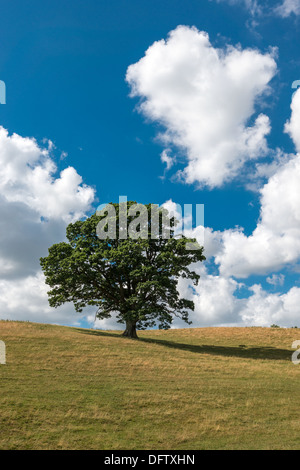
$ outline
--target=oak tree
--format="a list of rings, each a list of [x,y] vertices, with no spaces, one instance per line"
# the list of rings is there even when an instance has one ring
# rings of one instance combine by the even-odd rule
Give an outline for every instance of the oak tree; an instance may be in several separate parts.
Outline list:
[[[67,241],[50,246],[48,256],[40,259],[47,283],[51,288],[48,294],[50,306],[57,307],[66,302],[73,302],[76,311],[81,312],[84,307],[91,305],[97,306],[96,317],[100,319],[109,318],[115,312],[118,322],[127,324],[123,335],[132,338],[137,338],[136,330],[157,326],[163,329],[168,329],[176,316],[189,323],[189,311],[194,309],[194,302],[181,297],[178,288],[179,277],[188,278],[196,286],[200,276],[190,268],[192,264],[205,260],[202,247],[197,244],[196,240],[176,235],[176,226],[178,222],[171,216],[167,224],[166,210],[152,204],[146,205],[146,222],[139,219],[141,208],[134,215],[132,210],[137,204],[131,201],[126,203],[125,211],[127,218],[125,227],[121,223],[121,204],[110,204],[114,209],[112,213],[104,209],[88,218],[69,224],[66,231]],[[98,233],[101,228],[108,234],[101,238]],[[135,236],[126,236],[131,232],[134,225],[136,232]]]

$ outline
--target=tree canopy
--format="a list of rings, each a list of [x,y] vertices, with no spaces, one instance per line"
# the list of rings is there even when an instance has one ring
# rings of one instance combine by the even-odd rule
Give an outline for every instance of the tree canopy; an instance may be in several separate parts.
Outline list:
[[[118,322],[127,324],[123,336],[137,337],[136,329],[143,329],[157,325],[163,329],[169,328],[175,316],[190,324],[188,312],[194,309],[194,302],[180,297],[177,280],[181,277],[190,279],[196,286],[200,276],[190,268],[190,264],[205,260],[202,247],[193,239],[174,235],[177,222],[173,216],[167,224],[166,210],[150,204],[145,206],[146,218],[141,219],[141,208],[132,212],[137,203],[131,201],[125,203],[127,219],[125,229],[121,222],[121,204],[109,204],[114,208],[111,213],[105,209],[84,220],[69,224],[66,231],[67,241],[56,244],[49,248],[49,255],[40,260],[50,290],[48,294],[50,306],[57,307],[67,302],[73,302],[76,311],[81,312],[84,307],[91,305],[97,306],[96,317],[100,319],[109,318],[115,312]],[[131,233],[130,238],[123,232]]]

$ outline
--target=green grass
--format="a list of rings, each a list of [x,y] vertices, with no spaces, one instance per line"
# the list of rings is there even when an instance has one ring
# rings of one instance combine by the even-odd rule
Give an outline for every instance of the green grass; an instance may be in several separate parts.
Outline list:
[[[294,340],[300,340],[300,330],[260,328],[213,328],[139,332],[140,340],[123,339],[118,332],[105,332],[31,323],[0,321],[0,339],[5,341],[7,349],[7,365],[0,365],[0,449],[132,449],[167,450],[218,449],[300,449],[300,416],[299,393],[300,366],[291,363],[291,345]]]

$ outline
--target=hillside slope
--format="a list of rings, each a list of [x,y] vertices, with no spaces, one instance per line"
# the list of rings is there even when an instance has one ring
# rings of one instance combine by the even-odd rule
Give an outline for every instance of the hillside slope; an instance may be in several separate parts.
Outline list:
[[[300,449],[300,420],[299,389],[300,367],[291,363],[292,342],[300,339],[300,330],[260,328],[210,328],[139,332],[140,340],[132,340],[120,337],[120,332],[106,332],[32,323],[0,321],[0,340],[5,341],[7,350],[7,365],[0,365],[0,449],[248,449]]]

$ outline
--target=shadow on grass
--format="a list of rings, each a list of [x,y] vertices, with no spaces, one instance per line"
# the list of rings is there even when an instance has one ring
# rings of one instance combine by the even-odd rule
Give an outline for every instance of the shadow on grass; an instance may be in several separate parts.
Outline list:
[[[140,338],[131,340],[146,343],[150,343],[169,348],[183,350],[199,354],[209,354],[219,356],[247,358],[263,360],[287,360],[291,361],[291,356],[294,351],[264,346],[258,347],[247,347],[246,345],[234,346],[230,346],[198,345],[182,343],[157,339],[153,339],[140,337]],[[97,330],[92,330],[76,329],[76,331],[82,334],[97,336],[120,338],[118,339],[122,340],[125,338],[120,334]]]

